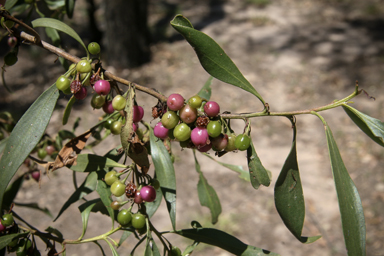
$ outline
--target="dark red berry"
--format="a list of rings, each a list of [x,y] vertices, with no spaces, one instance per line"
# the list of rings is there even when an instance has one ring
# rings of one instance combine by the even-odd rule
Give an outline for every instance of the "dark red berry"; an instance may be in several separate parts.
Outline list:
[[[87,94],[87,91],[85,87],[81,87],[79,91],[76,93],[74,93],[74,97],[77,99],[81,100],[86,98]]]
[[[172,94],[168,97],[167,101],[167,105],[169,109],[173,111],[177,111],[181,109],[184,105],[184,98],[179,94]]]
[[[133,110],[133,122],[136,123],[141,121],[144,115],[144,111],[142,107],[140,106],[134,105]]]
[[[208,101],[204,106],[204,111],[207,115],[207,116],[211,117],[215,117],[216,116],[220,113],[220,109],[219,104],[213,101]]]
[[[143,199],[142,199],[140,191],[136,191],[134,198],[134,202],[137,204],[139,204],[143,203]]]
[[[112,101],[106,101],[103,106],[103,111],[107,114],[111,114],[115,111],[112,105]]]

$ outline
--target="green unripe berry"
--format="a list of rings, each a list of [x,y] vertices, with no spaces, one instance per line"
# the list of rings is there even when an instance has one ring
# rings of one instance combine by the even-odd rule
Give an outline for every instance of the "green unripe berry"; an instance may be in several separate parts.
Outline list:
[[[202,102],[202,100],[200,96],[196,95],[192,97],[188,100],[188,104],[193,108],[197,109],[201,106]]]
[[[112,101],[112,105],[113,109],[117,110],[118,111],[122,110],[124,109],[126,104],[126,100],[123,96],[119,95],[116,95]]]
[[[132,217],[132,213],[126,209],[121,210],[118,214],[117,219],[118,223],[122,226],[126,226],[131,223]]]
[[[68,71],[71,71],[70,74],[73,78],[76,74],[76,65],[77,64],[73,63],[69,66]]]
[[[226,147],[225,146],[225,151],[233,151],[237,149],[235,145],[236,135],[234,134],[229,134],[228,137],[228,143]]]
[[[116,181],[112,184],[110,189],[112,194],[116,196],[116,197],[120,197],[120,196],[124,195],[126,186],[124,183],[119,180]]]
[[[140,229],[144,227],[145,227],[146,223],[146,216],[140,213],[136,213],[132,215],[132,221],[131,219],[132,224],[132,228],[133,227],[136,229]]]
[[[68,78],[62,75],[62,76],[59,77],[56,82],[56,87],[60,90],[64,92],[65,91],[69,89],[70,91],[70,86],[71,82]]]
[[[213,138],[218,137],[221,133],[221,123],[218,121],[210,121],[207,126],[207,130],[210,137],[211,136]]]
[[[117,135],[121,134],[122,128],[122,122],[118,121],[115,121],[111,124],[110,129],[111,133],[115,135]]]
[[[179,116],[173,111],[167,111],[163,116],[161,120],[161,122],[165,128],[170,129],[172,129],[178,124],[179,120]]]
[[[186,124],[184,123],[180,123],[174,128],[173,133],[175,138],[179,141],[184,141],[188,140],[191,136],[191,131],[190,127]]]
[[[182,255],[181,251],[178,247],[174,246],[173,245],[169,253],[169,256],[180,256]]]
[[[47,151],[43,148],[41,148],[39,149],[37,154],[40,159],[44,159],[47,155]]]
[[[91,102],[91,106],[96,109],[98,109],[102,108],[105,102],[105,96],[96,94],[93,94]]]
[[[1,218],[1,224],[6,227],[11,226],[14,222],[14,220],[12,214],[4,214]]]
[[[237,136],[235,140],[235,147],[241,151],[247,150],[250,145],[251,140],[250,140],[249,136],[248,136],[244,134],[241,134]]]
[[[104,123],[104,127],[107,129],[111,129],[110,128],[112,124],[115,120],[111,119],[109,119]]]
[[[93,54],[94,55],[99,54],[100,52],[100,45],[96,42],[92,42],[88,45],[88,49],[89,53]]]
[[[111,185],[116,181],[120,179],[116,176],[117,172],[113,170],[108,172],[105,174],[104,181],[107,183],[105,184]]]
[[[82,60],[78,62],[76,66],[76,70],[80,73],[87,73],[91,72],[92,68],[92,67],[88,60]]]

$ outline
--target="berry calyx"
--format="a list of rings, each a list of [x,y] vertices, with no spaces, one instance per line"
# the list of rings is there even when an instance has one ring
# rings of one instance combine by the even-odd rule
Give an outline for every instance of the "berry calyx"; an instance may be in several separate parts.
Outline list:
[[[143,200],[147,202],[153,202],[156,198],[156,191],[154,187],[148,185],[143,187],[142,187],[140,191],[140,194]]]
[[[197,109],[193,108],[188,104],[186,104],[180,109],[179,114],[180,119],[187,124],[190,124],[194,122],[197,118]]]
[[[14,219],[12,215],[12,214],[7,213],[9,214],[4,214],[1,218],[1,224],[6,227],[10,226],[14,223]]]
[[[179,116],[173,111],[167,111],[163,116],[161,120],[161,122],[165,128],[170,129],[172,129],[178,124],[179,120]]]
[[[184,123],[180,123],[174,128],[173,133],[174,137],[179,141],[184,141],[188,140],[191,136],[191,131],[190,127],[186,124]]]
[[[133,122],[136,123],[141,121],[144,115],[144,109],[140,106],[134,105],[133,108]]]
[[[207,130],[209,135],[210,136],[214,138],[219,136],[221,133],[221,123],[218,121],[210,121],[207,126]]]
[[[124,195],[125,191],[125,189],[126,185],[121,181],[120,180],[116,180],[111,186],[110,190],[112,194],[116,196],[116,197],[120,197],[120,196]]]
[[[118,213],[117,218],[118,223],[122,226],[126,226],[130,224],[132,219],[132,213],[126,209],[123,209]]]
[[[79,91],[75,93],[74,92],[74,97],[77,99],[81,100],[85,99],[87,95],[87,91],[85,87],[81,87]]]
[[[91,42],[90,44],[89,42],[88,48],[87,46],[89,53],[90,53],[94,55],[99,54],[100,52],[100,45],[96,42]]]
[[[164,139],[166,139],[168,136],[169,129],[165,128],[161,122],[158,122],[155,126],[153,130],[154,134],[157,138]]]
[[[75,80],[71,82],[70,86],[71,92],[75,94],[80,91],[82,87],[82,83],[78,80]]]
[[[126,100],[123,96],[119,95],[117,95],[113,98],[112,103],[112,105],[113,109],[119,111],[124,109],[126,105]]]
[[[110,129],[111,133],[115,135],[117,135],[121,134],[122,128],[122,122],[118,121],[115,121],[111,124]]]
[[[132,227],[136,229],[140,229],[144,227],[146,224],[146,216],[140,213],[136,213],[132,215],[132,221],[131,219],[132,225]]]
[[[76,65],[76,70],[80,73],[87,73],[91,72],[92,68],[92,67],[88,60],[83,60],[79,61]]]
[[[181,109],[184,105],[184,97],[179,94],[172,94],[168,97],[167,101],[167,105],[169,109],[173,111],[177,111]]]
[[[100,80],[96,81],[93,87],[96,93],[100,95],[108,95],[111,89],[110,83],[108,81],[104,80]]]
[[[119,180],[119,179],[116,174],[118,173],[114,170],[107,172],[104,177],[104,181],[105,181],[107,185],[112,185],[115,181]]]
[[[205,146],[209,140],[209,138],[208,133],[206,128],[198,127],[197,127],[193,129],[191,133],[191,140],[194,145],[198,148]]]
[[[197,109],[201,106],[202,102],[202,100],[200,96],[198,95],[196,95],[192,97],[188,100],[188,104],[193,108],[196,108]]]
[[[244,134],[241,134],[237,136],[235,140],[235,147],[241,151],[247,150],[250,145],[251,140],[250,139],[248,135]]]
[[[204,111],[209,117],[213,117],[217,116],[220,112],[220,108],[219,104],[214,101],[208,101],[204,106]]]

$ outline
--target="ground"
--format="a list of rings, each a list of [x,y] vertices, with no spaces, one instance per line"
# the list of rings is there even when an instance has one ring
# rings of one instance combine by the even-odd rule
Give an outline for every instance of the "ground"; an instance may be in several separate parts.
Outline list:
[[[353,107],[375,118],[383,119],[384,38],[382,34],[384,10],[379,1],[279,1],[222,1],[200,2],[168,0],[167,7],[172,6],[222,46],[244,75],[269,104],[271,111],[289,111],[315,108],[345,97],[353,92],[356,81],[375,101],[363,94],[354,99]],[[287,256],[312,255],[346,255],[336,194],[330,166],[323,125],[316,116],[300,115],[297,119],[297,141],[298,159],[306,205],[306,215],[303,236],[322,235],[322,239],[308,246],[297,241],[284,226],[274,206],[273,187],[291,147],[292,131],[290,121],[284,117],[258,118],[252,119],[252,139],[262,163],[272,174],[272,184],[255,191],[250,184],[238,178],[236,173],[226,169],[202,155],[198,155],[198,160],[208,181],[215,189],[221,201],[223,211],[216,226],[211,224],[209,210],[199,204],[196,188],[198,176],[195,170],[192,152],[173,144],[177,182],[177,228],[189,228],[191,220],[197,220],[205,226],[215,227],[238,237],[243,242]],[[383,222],[384,196],[383,148],[372,141],[354,125],[342,109],[335,109],[321,113],[331,128],[346,166],[360,193],[365,213],[367,234],[367,255],[383,255]],[[152,45],[153,60],[141,68],[129,70],[122,67],[109,67],[106,62],[106,69],[136,83],[154,88],[166,95],[180,92],[186,99],[194,95],[209,77],[199,63],[192,48],[167,25],[163,37],[172,39]],[[9,94],[1,87],[0,100],[2,109],[10,110],[15,106],[24,111],[38,95],[52,84],[63,71],[59,65],[54,63],[55,57],[33,47],[22,46],[18,64],[6,70],[6,79],[14,94]],[[62,168],[48,177],[43,177],[41,190],[33,180],[28,181],[16,198],[16,202],[38,202],[41,207],[47,207],[55,217],[61,206],[73,192],[72,173]],[[263,106],[252,94],[214,79],[212,86],[212,99],[218,102],[223,110],[235,113],[261,111]],[[63,232],[65,238],[75,239],[81,234],[81,220],[77,207],[80,203],[71,206],[56,222],[39,212],[18,207],[17,212],[40,229],[52,226]],[[64,128],[70,129],[77,116],[84,127],[77,128],[79,134],[96,123],[101,110],[91,110],[89,97],[82,103],[76,104],[69,123]],[[106,217],[97,214],[91,217],[86,238],[106,232],[110,224]],[[69,97],[61,97],[46,133],[53,134],[60,129],[62,114]],[[78,246],[68,246],[68,255],[99,255],[98,248],[91,243]],[[159,230],[170,230],[171,226],[164,203],[152,220]],[[146,110],[145,121],[155,124],[149,113],[156,100],[139,91],[137,101]],[[151,3],[150,24],[153,26],[166,16],[165,4]],[[226,154],[216,160],[247,167],[245,152]],[[201,244],[193,255],[230,255],[223,250]],[[98,146],[95,151],[101,153],[119,144],[119,138],[113,138]],[[170,241],[183,249],[192,242],[169,234]],[[131,238],[117,251],[122,255],[128,255],[135,241]],[[243,128],[243,121],[232,122],[234,130],[239,134]],[[76,13],[81,14],[84,4],[80,1]],[[82,52],[70,50],[76,55]],[[78,183],[83,178],[78,174]]]

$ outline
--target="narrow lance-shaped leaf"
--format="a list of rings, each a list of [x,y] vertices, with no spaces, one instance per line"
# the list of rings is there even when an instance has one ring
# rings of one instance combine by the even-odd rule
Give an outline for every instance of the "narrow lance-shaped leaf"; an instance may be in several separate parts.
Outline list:
[[[379,145],[384,147],[384,123],[377,119],[369,116],[363,113],[348,105],[343,105],[342,107],[355,124],[367,135],[374,141]]]
[[[111,196],[112,194],[109,187],[106,184],[102,179],[104,178],[105,173],[105,171],[103,175],[100,175],[100,172],[98,172],[98,178],[96,190],[100,197],[103,203],[106,207],[109,213],[112,223],[112,227],[114,226],[115,216],[117,213],[117,211],[114,211],[110,206],[112,202]]]
[[[291,150],[283,166],[275,185],[275,202],[276,208],[285,225],[298,240],[303,243],[312,243],[322,236],[306,237],[301,236],[304,223],[305,213],[305,209],[304,198],[300,176],[297,160],[296,143],[296,128],[295,124],[291,119],[293,127],[293,141]]]
[[[43,135],[48,124],[57,101],[59,94],[55,84],[54,84],[44,92],[39,97],[26,112],[15,126],[9,138],[2,157],[0,161],[0,177],[2,177],[0,181],[0,209],[1,209],[4,192],[8,184],[18,169],[32,150],[33,150]]]
[[[196,171],[197,171],[199,175],[199,179],[197,187],[198,194],[199,200],[201,205],[209,208],[211,213],[211,220],[212,224],[213,224],[217,223],[218,219],[219,216],[222,210],[221,206],[220,201],[215,191],[212,186],[210,186],[208,182],[204,176],[202,172],[199,164],[196,157],[195,151],[193,151],[194,153],[195,165]]]
[[[225,163],[218,161],[214,158],[212,157],[208,154],[204,153],[204,155],[221,165],[229,169],[238,173],[239,173],[239,178],[243,179],[244,180],[249,182],[250,180],[249,171],[244,170],[242,166],[238,165],[234,165]]]
[[[344,237],[347,251],[349,256],[366,256],[366,233],[365,220],[361,200],[356,187],[354,183],[350,177],[341,157],[339,150],[328,125],[324,120],[322,120],[324,124],[332,169],[337,195],[338,199]]]
[[[9,209],[15,198],[22,185],[24,180],[24,176],[20,176],[10,185],[8,187],[4,194],[4,199],[3,203],[4,209]]]
[[[195,228],[191,229],[176,230],[176,233],[184,237],[191,239],[195,241],[204,243],[219,247],[235,255],[248,256],[279,256],[278,254],[259,248],[252,246],[246,244],[241,241],[235,237],[231,235],[220,230],[215,229],[211,228]]]
[[[176,220],[176,180],[174,168],[169,154],[162,141],[155,137],[151,128],[150,133],[150,141],[151,155],[153,163],[155,167],[156,176],[159,181],[164,198],[166,202],[167,207],[173,228],[175,230]]]
[[[75,0],[65,0],[65,2],[66,12],[69,18],[72,18],[74,10],[75,4]]]
[[[116,162],[111,159],[104,156],[102,156],[91,154],[78,154],[76,160],[71,166],[67,166],[72,170],[78,172],[90,172],[104,170],[105,168],[109,168],[113,167],[118,168],[127,168],[127,166]]]
[[[42,212],[53,218],[52,214],[51,213],[48,208],[42,208],[36,203],[20,203],[14,202],[15,204],[15,206],[22,207],[24,207],[34,209]]]
[[[214,77],[210,76],[204,85],[200,90],[198,93],[199,96],[204,99],[209,100],[211,96],[211,87],[210,87],[212,83],[213,78]]]
[[[62,123],[64,125],[66,125],[68,121],[72,108],[73,104],[75,103],[76,99],[73,95],[68,102],[66,107],[64,111]]]
[[[0,250],[7,246],[13,239],[23,237],[25,237],[30,233],[28,232],[24,233],[20,233],[12,234],[5,235],[0,237]]]
[[[89,217],[90,214],[92,209],[100,199],[96,198],[98,199],[91,200],[86,202],[78,207],[81,213],[82,221],[82,227],[83,225],[82,233],[78,240],[81,240],[84,236],[87,228]]]
[[[271,180],[270,176],[269,171],[265,169],[260,160],[256,152],[253,144],[251,140],[251,144],[250,146],[247,150],[247,157],[249,172],[249,174],[252,186],[256,189],[258,189],[260,185],[269,186]]]
[[[265,103],[260,94],[256,90],[242,74],[237,67],[220,46],[211,38],[207,35],[197,30],[195,30],[189,20],[181,15],[177,15],[171,22],[171,24],[175,30],[182,34],[195,51],[203,68],[212,76],[222,81],[236,86],[255,95],[264,105]]]

